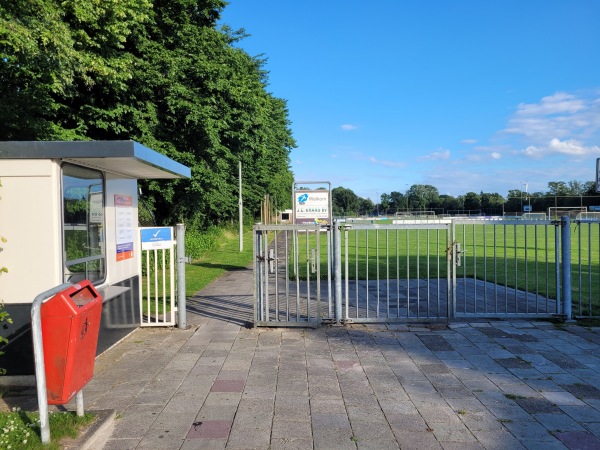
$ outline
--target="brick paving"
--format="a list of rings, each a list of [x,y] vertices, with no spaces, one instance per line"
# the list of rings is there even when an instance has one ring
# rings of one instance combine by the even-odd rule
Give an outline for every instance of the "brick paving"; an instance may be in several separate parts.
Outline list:
[[[459,449],[600,449],[600,329],[568,325],[558,327],[547,321],[497,321],[426,324],[325,326],[318,329],[249,328],[253,287],[252,271],[232,271],[189,300],[188,330],[147,328],[138,330],[97,359],[95,376],[84,390],[86,409],[114,409],[117,413],[113,434],[105,443],[104,449]]]

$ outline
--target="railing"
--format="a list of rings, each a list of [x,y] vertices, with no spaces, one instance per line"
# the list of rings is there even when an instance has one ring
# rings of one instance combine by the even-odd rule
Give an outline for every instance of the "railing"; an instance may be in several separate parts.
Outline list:
[[[575,318],[600,316],[600,222],[588,220],[571,221],[565,216],[560,221],[488,218],[479,217],[436,220],[411,220],[391,225],[361,224],[335,221],[326,240],[318,238],[317,228],[309,230],[293,225],[255,226],[256,324],[284,325],[287,321],[320,323],[324,321],[347,322],[433,321],[467,317],[498,318]],[[321,291],[328,292],[321,309]]]

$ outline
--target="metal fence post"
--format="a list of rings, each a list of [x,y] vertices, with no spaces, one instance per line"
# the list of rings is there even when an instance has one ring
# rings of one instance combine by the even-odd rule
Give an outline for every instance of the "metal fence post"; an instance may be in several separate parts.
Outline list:
[[[561,230],[562,234],[561,245],[561,255],[562,259],[561,263],[562,271],[562,284],[563,314],[568,322],[572,319],[571,278],[571,253],[570,230],[570,219],[566,216],[561,216]]]
[[[185,269],[185,229],[184,224],[176,224],[177,265],[177,298],[178,320],[178,329],[187,329],[186,316],[186,292]]]
[[[256,292],[257,292],[255,300],[255,324],[257,320],[261,322],[264,322],[263,303],[264,292],[263,285],[263,262],[262,264],[263,256],[263,230],[257,230],[255,237],[255,253],[256,253],[254,261],[255,267],[257,289]]]
[[[334,259],[334,264],[335,272],[334,276],[335,284],[335,291],[334,295],[335,303],[335,312],[336,324],[341,324],[342,316],[342,280],[341,257],[341,235],[337,220],[333,221]]]

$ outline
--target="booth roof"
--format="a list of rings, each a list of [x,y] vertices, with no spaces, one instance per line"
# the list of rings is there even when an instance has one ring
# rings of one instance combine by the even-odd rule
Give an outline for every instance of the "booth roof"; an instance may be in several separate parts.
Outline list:
[[[0,159],[57,159],[100,170],[114,174],[124,178],[145,179],[162,179],[191,178],[191,169],[165,156],[134,141],[5,141],[0,143]]]

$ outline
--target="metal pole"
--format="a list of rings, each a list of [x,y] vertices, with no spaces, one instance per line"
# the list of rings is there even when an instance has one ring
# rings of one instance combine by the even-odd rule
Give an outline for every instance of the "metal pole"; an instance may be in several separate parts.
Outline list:
[[[555,226],[555,274],[556,296],[557,304],[556,308],[556,312],[558,315],[561,311],[562,306],[561,279],[560,272],[561,268],[560,259],[560,254],[561,250],[560,243],[560,237],[561,233],[559,229],[560,228],[560,224]]]
[[[336,324],[341,324],[342,312],[342,280],[341,257],[341,241],[340,230],[338,227],[338,220],[333,220],[334,246],[334,255],[335,273],[334,277],[335,283],[335,293],[334,298],[335,300]]]
[[[261,293],[262,286],[260,279],[260,265],[258,261],[260,253],[260,235],[261,231],[253,229],[252,237],[253,247],[252,245],[253,253],[254,287],[253,321],[253,327],[255,327],[259,319],[258,310],[260,299],[262,298]]]
[[[185,229],[184,224],[181,223],[176,225],[177,264],[177,298],[178,320],[178,329],[187,329],[186,316],[186,291],[185,268]]]
[[[242,188],[242,164],[239,160],[238,170],[239,186],[239,251],[242,252],[243,250],[243,211]]]
[[[81,390],[77,392],[76,397],[76,408],[77,416],[82,417],[84,416],[84,414],[83,391]]]
[[[571,287],[571,254],[570,231],[570,220],[568,216],[561,216],[561,231],[562,235],[561,244],[562,269],[563,303],[563,314],[568,322],[572,319],[572,310]]]
[[[39,294],[35,299],[32,304],[31,314],[32,332],[37,390],[41,437],[42,444],[46,444],[50,442],[50,433],[47,396],[46,379],[44,359],[41,320],[41,316],[40,312],[42,303],[46,299],[71,286],[68,282]]]

